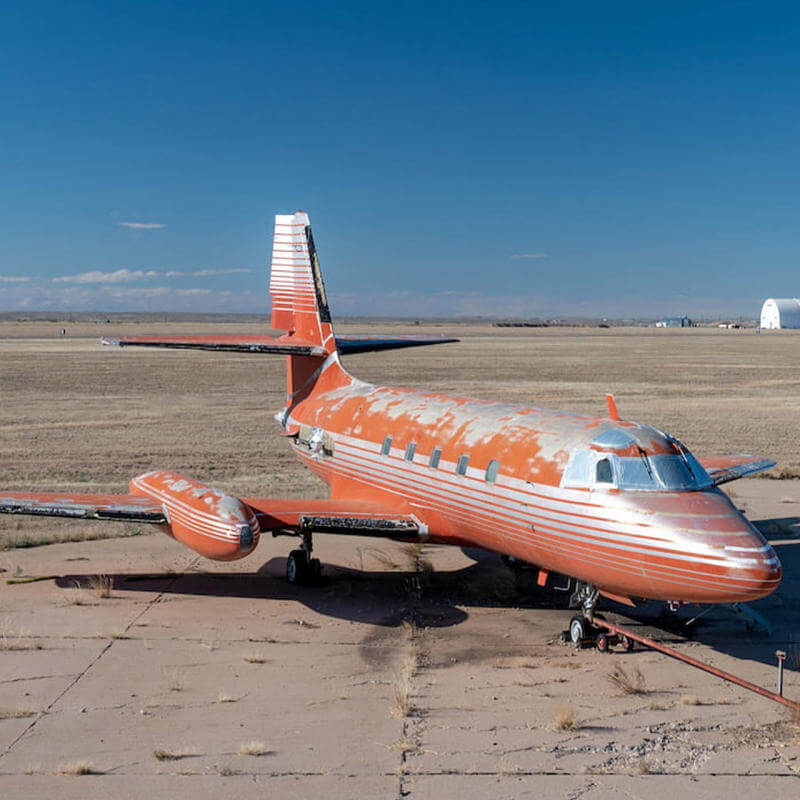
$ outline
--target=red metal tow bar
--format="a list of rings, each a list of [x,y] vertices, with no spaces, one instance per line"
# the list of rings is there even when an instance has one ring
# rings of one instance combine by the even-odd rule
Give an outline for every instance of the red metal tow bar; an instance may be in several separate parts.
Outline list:
[[[650,649],[652,649],[730,682],[790,708],[794,710],[800,710],[800,703],[788,699],[779,694],[745,680],[732,674],[680,652],[661,643],[609,622],[599,617],[595,617],[592,623],[596,627],[606,629],[613,637],[635,641]]]

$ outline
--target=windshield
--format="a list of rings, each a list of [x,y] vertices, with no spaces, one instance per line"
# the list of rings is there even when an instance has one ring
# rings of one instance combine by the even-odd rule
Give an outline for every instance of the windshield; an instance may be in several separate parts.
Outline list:
[[[712,482],[705,470],[690,453],[681,447],[681,454],[666,454],[625,456],[588,450],[575,451],[569,461],[562,480],[562,485],[566,487],[601,488],[615,488],[631,491],[686,491],[707,488]]]

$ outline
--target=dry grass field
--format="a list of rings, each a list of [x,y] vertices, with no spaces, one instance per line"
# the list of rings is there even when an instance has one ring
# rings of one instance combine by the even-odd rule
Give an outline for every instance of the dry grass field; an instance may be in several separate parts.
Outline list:
[[[318,493],[321,489],[289,458],[272,417],[283,401],[283,359],[271,356],[102,348],[97,339],[110,327],[90,324],[70,325],[65,339],[58,335],[60,324],[2,322],[0,326],[0,473],[5,486],[123,488],[129,477],[147,469],[170,467],[242,492]],[[651,423],[680,437],[695,453],[750,452],[773,457],[787,474],[800,477],[800,335],[784,332],[757,335],[752,331],[621,329],[501,329],[473,325],[419,326],[394,324],[380,328],[395,333],[427,333],[459,336],[460,344],[349,357],[345,365],[365,380],[604,415],[604,393],[614,391],[623,417]],[[115,326],[113,334],[207,332],[209,326],[181,324]],[[212,325],[219,332],[249,332],[254,326]],[[339,332],[376,332],[367,326],[338,326]]]
[[[264,540],[254,556],[231,565],[205,562],[157,532],[125,526],[0,517],[0,796],[236,797],[478,797],[671,797],[692,777],[693,797],[794,795],[800,778],[800,733],[779,706],[649,652],[612,656],[566,648],[555,642],[570,613],[527,598],[497,559],[446,548],[411,548],[376,540],[332,536],[316,543],[327,575],[320,588],[289,587],[282,575],[290,540]],[[149,469],[172,468],[239,494],[324,496],[324,488],[292,459],[272,417],[283,401],[282,357],[100,348],[100,334],[254,331],[253,324],[70,325],[62,338],[59,324],[2,322],[0,326],[0,486],[10,489],[125,491],[129,477]],[[800,476],[799,335],[709,330],[496,329],[475,325],[392,325],[339,325],[338,332],[429,333],[460,336],[458,344],[352,357],[345,364],[364,380],[603,414],[605,391],[615,391],[622,416],[655,424],[677,435],[698,455],[747,451],[775,458],[785,475]],[[705,617],[691,643],[673,631],[656,630],[698,656],[764,685],[773,685],[775,647],[791,651],[786,693],[800,695],[800,591],[796,587],[800,483],[793,480],[748,480],[735,485],[735,498],[775,541],[787,572],[782,589],[758,607],[777,624],[773,637],[746,631],[733,615],[722,610]],[[83,536],[128,536],[81,542]]]

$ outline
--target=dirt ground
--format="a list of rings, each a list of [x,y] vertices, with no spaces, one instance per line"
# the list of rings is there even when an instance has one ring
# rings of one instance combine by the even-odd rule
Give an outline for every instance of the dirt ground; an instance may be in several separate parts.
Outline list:
[[[514,575],[490,554],[334,536],[316,537],[326,576],[320,587],[290,587],[282,575],[291,539],[265,539],[252,557],[232,564],[210,563],[148,528],[1,517],[0,527],[0,768],[0,797],[233,797],[351,797],[641,798],[796,795],[800,789],[800,734],[783,707],[652,652],[603,654],[560,645],[557,637],[571,617],[557,594],[537,595],[528,574]],[[279,357],[99,348],[101,334],[242,331],[235,325],[69,325],[64,338],[57,323],[0,323],[0,485],[9,489],[124,491],[129,477],[152,468],[173,468],[239,494],[324,496],[324,488],[292,460],[272,418],[283,394],[283,363]],[[797,335],[730,331],[495,329],[485,326],[391,326],[391,332],[456,334],[461,344],[349,358],[346,365],[364,379],[602,414],[605,391],[615,391],[622,415],[667,428],[697,453],[752,452],[776,458],[784,475],[800,475]],[[608,603],[605,613],[758,684],[774,687],[776,648],[790,653],[784,693],[800,699],[800,548],[800,482],[752,479],[730,484],[732,496],[775,545],[786,569],[782,588],[754,607],[774,624],[771,636],[724,609],[714,609],[687,629],[694,607],[668,619],[655,604],[633,611]],[[628,694],[608,674],[622,668]],[[376,332],[365,326],[339,326],[340,332]],[[85,534],[123,538],[73,541]]]

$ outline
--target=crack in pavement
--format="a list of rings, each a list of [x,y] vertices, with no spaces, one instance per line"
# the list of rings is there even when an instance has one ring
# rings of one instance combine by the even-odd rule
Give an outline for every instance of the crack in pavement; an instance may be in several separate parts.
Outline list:
[[[0,755],[0,761],[8,755],[13,749],[29,732],[33,730],[40,720],[49,713],[52,709],[103,657],[118,639],[111,638],[95,657],[91,659],[84,669],[73,678],[66,686],[11,742]],[[132,618],[122,631],[126,633],[154,606],[161,600],[178,578],[177,574],[169,583],[165,589],[143,607],[140,612]]]

